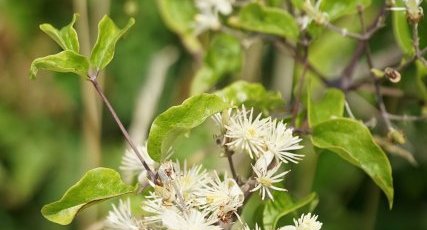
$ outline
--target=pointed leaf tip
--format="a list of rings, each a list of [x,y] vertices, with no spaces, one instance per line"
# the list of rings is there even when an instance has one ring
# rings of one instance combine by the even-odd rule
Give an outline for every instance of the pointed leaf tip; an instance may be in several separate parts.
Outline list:
[[[98,71],[103,69],[110,63],[114,56],[116,43],[129,29],[129,28],[133,26],[135,22],[135,18],[130,18],[126,26],[121,29],[115,24],[111,18],[106,15],[101,19],[98,25],[98,36],[95,44],[92,50],[90,58],[90,62],[93,68],[94,68]]]
[[[83,208],[108,199],[134,192],[136,188],[135,186],[127,185],[122,181],[119,173],[112,169],[106,168],[96,168],[89,171],[75,184],[67,190],[61,199],[55,202],[45,205],[41,210],[42,215],[48,220],[58,224],[65,225],[70,224],[79,211]]]

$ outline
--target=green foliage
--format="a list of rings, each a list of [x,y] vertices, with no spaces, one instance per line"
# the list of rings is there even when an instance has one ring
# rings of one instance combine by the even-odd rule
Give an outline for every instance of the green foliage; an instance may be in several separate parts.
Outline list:
[[[277,192],[274,194],[275,200],[268,200],[264,206],[263,215],[263,225],[265,229],[277,229],[279,220],[283,217],[296,211],[308,205],[311,212],[317,205],[318,201],[318,196],[314,193],[310,194],[297,202],[294,202],[289,194],[285,192]]]
[[[158,4],[161,15],[164,21],[169,28],[180,36],[184,44],[190,52],[195,53],[201,53],[202,47],[200,43],[194,35],[194,19],[197,11],[194,5],[193,0],[182,0],[178,1],[174,0],[158,0]]]
[[[62,225],[66,225],[70,223],[80,210],[101,201],[127,194],[135,191],[135,186],[131,186],[124,183],[121,179],[119,173],[111,169],[105,168],[97,168],[89,171],[74,185],[67,190],[61,199],[57,201],[44,206],[41,211],[45,218],[51,221]]]
[[[105,15],[101,20],[98,25],[98,36],[95,44],[92,50],[90,58],[91,67],[95,67],[96,71],[104,69],[110,62],[113,58],[115,50],[115,46],[117,42],[128,30],[135,22],[134,18],[130,18],[126,26],[122,29],[118,28],[114,22],[107,16]]]
[[[339,90],[335,89],[328,89],[325,93],[323,97],[320,101],[313,101],[310,95],[310,89],[309,92],[307,107],[308,111],[308,120],[310,127],[312,127],[320,123],[331,119],[336,118],[342,117],[344,110],[345,96],[343,92]]]
[[[358,7],[366,8],[371,4],[371,0],[327,0],[322,2],[320,6],[320,10],[328,13],[330,19],[332,20],[336,19],[345,15],[356,13]]]
[[[77,14],[74,14],[71,23],[64,27],[59,30],[49,24],[44,24],[40,25],[40,29],[44,32],[62,47],[63,50],[69,50],[73,51],[77,53],[79,52],[79,43],[77,33],[73,26],[74,26],[75,23],[78,16]]]
[[[388,199],[390,208],[392,207],[394,193],[390,163],[387,157],[380,147],[373,141],[373,138],[368,129],[360,122],[344,118],[337,118],[337,119],[326,121],[318,124],[313,128],[312,141],[315,146],[322,149],[327,149],[339,155],[340,157],[365,171],[372,179],[383,191],[386,195]]]
[[[191,87],[191,94],[194,95],[205,92],[215,85],[219,81],[226,75],[236,72],[240,69],[242,60],[242,51],[240,45],[240,41],[234,37],[229,35],[223,34],[218,34],[211,42],[205,58],[203,66],[199,70],[196,74]]]
[[[404,12],[394,11],[392,13],[392,19],[393,31],[395,39],[400,48],[403,53],[410,56],[414,54],[414,50],[410,29],[407,20],[406,15]]]
[[[215,92],[215,94],[221,97],[226,101],[236,106],[239,106],[243,104],[249,107],[255,107],[260,109],[266,113],[269,111],[283,107],[285,103],[279,92],[267,91],[261,84],[257,83],[250,83],[243,81],[238,81],[230,85],[219,91]]]
[[[194,96],[186,100],[180,105],[171,107],[166,111],[161,114],[154,120],[150,129],[147,145],[149,155],[154,160],[158,162],[163,160],[169,148],[177,137],[177,136],[186,132],[199,125],[212,115],[230,107],[231,105],[225,102],[219,97],[215,95],[205,94],[200,94],[202,95]]]
[[[82,56],[75,52],[70,50],[66,50],[56,54],[36,59],[32,62],[30,70],[30,78],[35,78],[39,69],[43,69],[51,71],[60,72],[65,72],[74,73],[86,79],[89,68],[89,62],[86,57]]]
[[[258,32],[276,35],[295,41],[299,35],[299,30],[298,25],[294,18],[287,12],[281,9],[273,7],[265,7],[258,3],[251,3],[242,8],[237,17],[229,19],[230,24],[238,28],[241,28],[250,31]]]
[[[57,54],[47,56],[35,59],[31,65],[30,74],[30,78],[35,78],[36,75],[39,69],[43,69],[58,72],[65,72],[74,73],[86,79],[89,72],[89,68],[93,68],[97,71],[104,69],[110,62],[114,56],[115,46],[117,42],[134,23],[134,19],[130,18],[128,23],[123,29],[119,29],[109,17],[105,15],[99,23],[98,26],[98,37],[91,53],[90,59],[79,54],[79,44],[77,34],[73,27],[77,17],[75,13],[70,24],[60,30],[58,30],[49,24],[44,24],[39,27],[65,50]]]

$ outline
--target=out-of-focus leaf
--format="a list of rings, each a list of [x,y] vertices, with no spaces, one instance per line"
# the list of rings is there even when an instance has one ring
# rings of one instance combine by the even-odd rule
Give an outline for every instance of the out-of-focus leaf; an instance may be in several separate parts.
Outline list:
[[[309,195],[295,203],[287,192],[279,192],[274,194],[275,200],[271,200],[267,201],[264,207],[263,216],[263,225],[265,229],[277,229],[277,224],[280,219],[288,214],[292,213],[305,206],[310,205],[316,206],[318,202],[317,194],[313,193]],[[309,208],[314,209],[314,206]]]
[[[343,118],[338,118],[320,123],[313,128],[312,141],[316,147],[329,150],[339,155],[340,157],[365,171],[372,179],[384,192],[388,199],[390,208],[392,207],[394,193],[390,163],[384,152],[382,150],[374,141],[372,136],[368,129],[360,122],[354,120]]]
[[[409,56],[413,55],[414,53],[413,43],[412,41],[411,34],[408,22],[406,17],[405,12],[397,11],[392,11],[392,16],[393,30],[394,36],[396,41],[403,53]],[[400,3],[400,1],[396,1],[396,5],[402,7],[404,3]]]
[[[252,3],[247,5],[241,9],[238,16],[229,20],[230,24],[236,27],[251,31],[264,33],[276,35],[292,40],[296,41],[299,35],[299,30],[298,25],[294,18],[287,12],[279,8],[271,7],[267,7],[263,6],[258,3]]]
[[[65,72],[74,73],[86,79],[89,67],[89,62],[87,58],[70,50],[66,50],[61,52],[57,54],[51,55],[44,57],[38,58],[33,61],[30,68],[30,78],[35,78],[39,69],[43,69],[56,72]]]
[[[72,222],[72,221],[79,211],[83,208],[101,201],[134,192],[136,187],[125,184],[121,179],[119,173],[111,169],[105,168],[97,168],[89,171],[74,185],[68,190],[66,192],[60,200],[46,205],[42,208],[41,212],[45,218],[51,221],[62,225],[66,225]]]
[[[336,19],[345,15],[352,14],[357,12],[357,6],[361,6],[365,8],[369,6],[371,4],[371,0],[327,0],[321,2],[320,9],[323,13],[324,12],[328,13],[330,19],[332,20]]]
[[[220,34],[213,39],[207,52],[203,65],[196,74],[195,78],[193,81],[191,89],[192,95],[200,94],[207,91],[226,75],[237,71],[240,69],[242,56],[240,44],[239,40],[238,40],[232,36],[224,34]]]
[[[79,45],[78,36],[76,31],[73,27],[75,23],[78,16],[77,14],[74,14],[71,23],[64,27],[59,30],[49,24],[44,24],[40,25],[40,29],[44,32],[56,42],[65,50],[71,50],[77,53],[79,52]]]
[[[158,0],[158,4],[161,15],[166,24],[169,28],[180,36],[182,41],[189,51],[193,53],[201,53],[202,47],[200,43],[194,34],[194,19],[196,15],[197,11],[194,4],[194,0],[182,0],[178,1],[174,0]]]
[[[223,98],[228,102],[236,106],[244,104],[250,107],[256,107],[266,112],[270,110],[273,110],[284,106],[284,101],[281,96],[280,92],[268,91],[260,84],[256,83],[250,83],[243,81],[238,81],[234,83],[221,90],[216,92],[215,94]]]
[[[321,100],[314,102],[310,95],[310,91],[309,89],[308,104],[307,108],[308,110],[308,120],[310,127],[312,127],[324,121],[335,118],[342,117],[344,110],[345,97],[342,91],[335,89],[328,89]]]
[[[202,95],[194,96],[186,100],[180,105],[172,107],[158,116],[154,121],[150,129],[147,146],[150,157],[157,162],[161,161],[167,152],[168,148],[170,147],[177,136],[188,131],[204,122],[208,118],[212,115],[232,106],[216,95],[204,94],[200,94]]]
[[[118,28],[116,24],[112,20],[112,19],[105,15],[101,20],[98,25],[98,36],[95,44],[93,48],[91,53],[90,62],[91,66],[95,68],[96,71],[104,69],[109,63],[113,59],[115,50],[115,46],[117,42],[128,30],[135,22],[134,18],[130,18],[126,26],[122,29]]]

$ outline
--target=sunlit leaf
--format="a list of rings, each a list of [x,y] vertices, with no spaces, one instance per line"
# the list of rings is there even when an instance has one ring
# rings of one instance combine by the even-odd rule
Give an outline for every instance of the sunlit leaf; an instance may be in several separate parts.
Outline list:
[[[250,83],[243,81],[238,81],[214,93],[223,98],[228,102],[234,105],[238,106],[244,104],[249,107],[256,107],[266,112],[270,110],[273,110],[284,106],[284,101],[279,92],[273,91],[267,91],[261,84],[257,83]]]
[[[375,143],[371,134],[363,123],[350,119],[342,118],[338,118],[320,123],[313,128],[312,132],[312,142],[316,147],[329,150],[337,154],[345,160],[362,169],[366,174],[370,176],[375,183],[383,190],[388,199],[390,208],[392,207],[394,193],[390,163],[387,157],[381,148]]]
[[[79,52],[79,43],[77,33],[73,26],[74,26],[75,22],[79,15],[75,14],[74,13],[71,23],[64,27],[59,30],[49,24],[44,24],[40,25],[40,29],[44,32],[56,42],[65,50],[71,50],[77,53]]]
[[[187,48],[193,53],[199,53],[202,49],[201,45],[194,34],[194,19],[196,15],[197,11],[194,4],[194,0],[159,0],[157,1],[161,15],[166,24],[169,28],[180,36],[182,41]]]
[[[97,71],[105,68],[113,58],[115,50],[115,46],[117,42],[128,30],[135,22],[134,18],[130,18],[126,26],[121,30],[109,17],[105,15],[101,20],[98,25],[98,36],[95,44],[93,48],[91,53],[90,62],[91,66],[95,68]]]
[[[296,211],[299,209],[308,205],[313,206],[309,209],[314,209],[318,202],[317,194],[313,193],[302,199],[297,202],[294,202],[289,194],[285,192],[278,192],[274,194],[275,200],[271,200],[267,201],[264,207],[263,216],[263,225],[265,229],[276,229],[278,221],[283,217]]]
[[[251,3],[242,8],[239,13],[237,17],[230,19],[230,24],[236,27],[251,31],[264,33],[276,35],[281,36],[285,38],[293,40],[297,40],[299,34],[299,30],[298,25],[293,17],[287,12],[279,8],[273,7],[265,7],[258,3]]]
[[[39,69],[42,69],[57,72],[65,72],[74,73],[82,77],[86,78],[88,72],[89,66],[89,62],[87,58],[74,52],[75,51],[67,50],[61,52],[57,54],[51,55],[44,57],[38,58],[33,61],[30,68],[30,78],[35,78],[37,74]]]
[[[312,127],[319,123],[335,118],[342,117],[344,110],[345,97],[342,91],[335,89],[328,89],[325,93],[323,97],[320,101],[314,101],[309,95],[308,100],[308,107],[307,105],[308,113],[308,120],[310,127]],[[309,94],[310,95],[310,91]]]
[[[186,100],[180,105],[171,107],[156,118],[152,124],[149,134],[147,146],[150,157],[156,161],[161,161],[177,136],[186,132],[199,125],[212,115],[230,107],[230,104],[225,102],[219,97],[215,95],[206,94],[202,94],[197,96],[194,96]]]
[[[131,193],[135,191],[135,187],[125,184],[121,179],[119,173],[111,169],[105,168],[97,168],[89,171],[74,185],[69,189],[66,192],[61,199],[57,201],[44,206],[41,211],[45,218],[53,222],[63,225],[70,224],[80,210],[88,206],[104,200],[120,196],[126,194]]]
[[[215,85],[219,81],[226,75],[233,73],[239,70],[241,65],[242,60],[242,56],[240,44],[239,40],[232,36],[224,34],[220,34],[215,37],[210,44],[209,48],[205,57],[203,66],[199,70],[196,74],[195,78],[193,81],[191,91],[193,96],[194,95],[205,92]]]

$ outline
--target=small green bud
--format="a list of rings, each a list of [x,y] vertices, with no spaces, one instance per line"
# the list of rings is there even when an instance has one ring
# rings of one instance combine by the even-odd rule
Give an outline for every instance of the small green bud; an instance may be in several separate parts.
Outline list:
[[[405,137],[405,135],[400,131],[393,128],[391,128],[388,133],[387,136],[390,141],[394,143],[403,144],[406,142]]]

